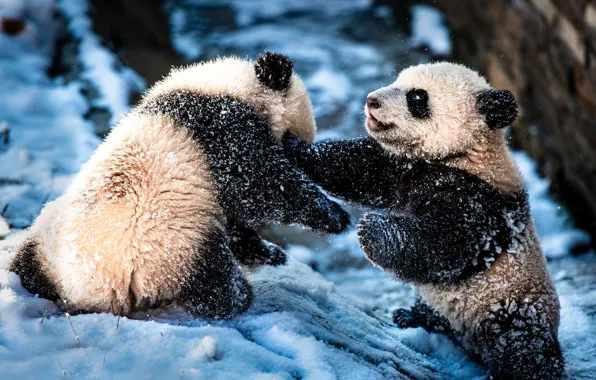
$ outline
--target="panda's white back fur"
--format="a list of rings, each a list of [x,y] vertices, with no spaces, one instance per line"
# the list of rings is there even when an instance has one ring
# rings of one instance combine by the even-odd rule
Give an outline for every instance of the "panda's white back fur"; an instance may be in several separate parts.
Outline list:
[[[168,299],[177,292],[191,260],[197,260],[196,248],[201,246],[209,228],[221,222],[222,216],[207,164],[186,130],[177,127],[167,117],[139,115],[132,113],[122,119],[85,165],[65,194],[47,205],[32,228],[30,238],[36,241],[49,272],[48,277],[59,286],[58,293],[82,310],[110,310],[115,303],[117,312],[127,313],[137,305],[131,304],[131,291],[137,304],[152,304],[159,299]]]

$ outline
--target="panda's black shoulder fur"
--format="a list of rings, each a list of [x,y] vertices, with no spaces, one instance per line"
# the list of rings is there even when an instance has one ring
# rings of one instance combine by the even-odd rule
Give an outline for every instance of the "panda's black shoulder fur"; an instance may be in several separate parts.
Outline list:
[[[137,110],[146,114],[164,114],[173,119],[178,126],[191,132],[193,139],[209,164],[220,204],[227,218],[250,228],[255,228],[270,222],[289,224],[296,223],[320,232],[342,232],[349,224],[349,215],[336,203],[328,199],[305,174],[290,164],[283,154],[283,149],[278,143],[265,116],[258,113],[251,105],[228,96],[213,96],[185,90],[177,90],[144,100]]]
[[[443,284],[461,281],[487,269],[492,261],[499,255],[517,252],[520,239],[529,220],[529,208],[525,190],[509,193],[501,191],[478,177],[459,169],[449,167],[442,164],[419,160],[397,159],[396,170],[402,174],[397,179],[396,207],[384,214],[368,213],[359,224],[359,239],[368,258],[384,269],[405,281],[417,284]]]
[[[442,237],[442,242],[430,249],[436,251],[437,256],[447,258],[447,267],[460,265],[456,260],[450,264],[449,259],[455,259],[460,251],[464,269],[457,275],[457,280],[468,278],[478,272],[486,269],[497,255],[518,251],[518,238],[523,232],[530,219],[528,199],[525,189],[506,193],[480,178],[461,169],[449,167],[441,163],[422,161],[415,161],[410,171],[405,171],[401,182],[408,190],[401,192],[404,196],[405,211],[418,215],[425,221],[425,229],[429,237]],[[425,277],[423,282],[443,281],[440,276],[417,274],[415,275]],[[476,252],[472,260],[464,255]]]

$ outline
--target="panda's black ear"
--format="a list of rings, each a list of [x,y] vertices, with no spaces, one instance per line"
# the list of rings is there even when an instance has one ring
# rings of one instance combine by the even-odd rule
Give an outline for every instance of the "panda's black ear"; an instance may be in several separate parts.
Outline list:
[[[288,57],[282,54],[266,51],[258,57],[255,63],[255,72],[258,79],[264,86],[276,91],[287,91],[290,85],[293,72],[293,61]]]
[[[507,90],[502,90],[490,89],[481,91],[476,95],[477,101],[477,106],[479,111],[485,118],[486,123],[490,128],[495,129],[506,127],[514,122],[518,114],[518,106],[515,97],[511,91]]]

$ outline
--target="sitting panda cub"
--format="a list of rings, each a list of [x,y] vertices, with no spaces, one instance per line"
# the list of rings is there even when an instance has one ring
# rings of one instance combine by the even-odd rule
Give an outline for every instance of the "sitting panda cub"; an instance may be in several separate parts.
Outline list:
[[[414,286],[422,298],[409,310],[397,310],[395,321],[402,327],[423,327],[431,331],[446,332],[463,344],[475,356],[481,357],[494,377],[523,379],[530,378],[544,379],[561,377],[564,364],[557,336],[559,321],[559,302],[544,259],[529,210],[528,199],[519,173],[505,142],[504,128],[514,121],[518,111],[515,99],[509,91],[492,89],[481,76],[463,66],[447,63],[437,63],[411,67],[401,72],[395,83],[369,94],[365,108],[367,129],[372,137],[342,141],[324,141],[312,145],[288,133],[284,138],[286,154],[316,182],[333,195],[374,208],[386,208],[387,212],[370,212],[361,219],[358,226],[359,241],[368,259],[377,266]]]
[[[266,52],[254,62],[232,58],[221,59],[176,70],[146,93],[140,104],[121,120],[81,170],[63,196],[45,206],[10,265],[10,270],[18,274],[24,287],[32,293],[51,299],[64,299],[81,311],[128,313],[174,300],[197,317],[228,318],[245,310],[251,302],[251,289],[239,270],[236,260],[245,265],[285,263],[285,255],[279,247],[260,239],[254,229],[265,223],[295,223],[323,233],[342,232],[349,224],[349,215],[336,203],[330,200],[300,171],[285,158],[280,138],[286,130],[308,139],[314,138],[315,126],[310,103],[304,84],[293,72],[293,62],[285,56]]]

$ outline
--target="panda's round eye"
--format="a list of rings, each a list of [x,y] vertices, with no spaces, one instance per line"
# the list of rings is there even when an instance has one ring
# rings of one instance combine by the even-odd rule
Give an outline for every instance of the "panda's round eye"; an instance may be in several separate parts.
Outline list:
[[[421,89],[413,89],[408,91],[406,95],[407,103],[409,112],[416,118],[420,118],[422,119],[430,117],[430,110],[428,102],[429,99],[428,94],[425,90]]]

